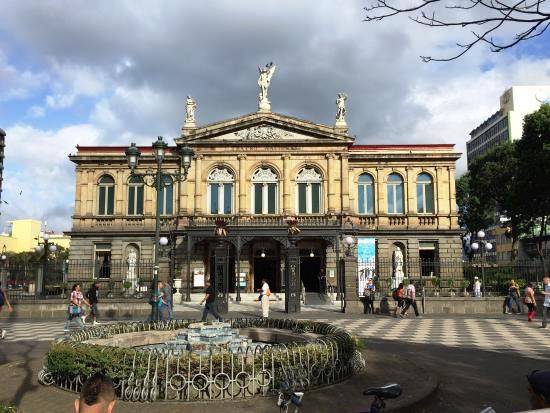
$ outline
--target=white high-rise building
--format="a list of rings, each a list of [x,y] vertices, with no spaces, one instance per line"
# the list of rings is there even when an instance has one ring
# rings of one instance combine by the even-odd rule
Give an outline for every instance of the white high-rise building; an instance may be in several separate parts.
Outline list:
[[[523,121],[525,116],[539,109],[540,105],[545,102],[550,102],[550,86],[513,86],[505,91],[500,98],[500,109],[481,124],[475,128],[470,133],[470,139],[467,143],[467,161],[469,166],[472,161],[486,152],[491,148],[503,142],[520,139],[522,135]]]

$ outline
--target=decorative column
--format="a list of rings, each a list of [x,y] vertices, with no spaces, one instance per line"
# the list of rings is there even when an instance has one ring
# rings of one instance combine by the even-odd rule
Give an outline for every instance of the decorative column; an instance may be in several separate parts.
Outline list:
[[[191,257],[193,248],[193,242],[190,233],[188,233],[187,236],[187,254],[186,258],[187,262],[187,269],[186,288],[186,292],[185,301],[187,302],[191,302],[191,286],[192,282],[191,265]]]
[[[124,180],[124,175],[123,177],[124,171],[122,170],[116,170],[116,181],[115,210],[114,208],[115,215],[125,215],[123,209],[125,202],[124,202],[126,197],[124,193],[124,190],[126,186]]]
[[[328,213],[334,213],[336,209],[335,204],[335,178],[334,161],[335,155],[330,153],[326,155],[327,161],[327,183],[328,205]]]
[[[405,175],[406,183],[406,193],[405,198],[406,202],[405,207],[406,207],[405,214],[408,215],[416,213],[416,199],[415,176],[414,169],[410,167],[406,167],[406,177]]]
[[[239,214],[246,214],[247,210],[246,201],[246,174],[245,169],[247,156],[243,154],[241,154],[237,157],[239,161],[239,194],[238,198],[239,202],[238,208]]]
[[[89,170],[87,176],[88,174],[87,181],[87,195],[86,215],[95,215],[96,211],[94,211],[94,188],[95,184],[94,179],[94,174],[92,170]]]
[[[290,165],[290,161],[291,155],[289,154],[282,155],[283,163],[283,214],[291,214],[292,210],[291,201],[291,188]]]
[[[219,314],[227,314],[228,310],[228,302],[227,298],[228,284],[228,279],[227,262],[228,260],[227,247],[222,239],[218,239],[215,251],[215,284],[214,288],[216,292],[216,303]]]
[[[349,207],[349,161],[348,163],[349,157],[349,153],[344,153],[340,155],[341,157],[341,185],[342,207],[342,212],[348,213],[350,208]]]
[[[344,307],[344,313],[363,313],[363,306],[358,295],[358,286],[357,279],[358,271],[357,257],[352,255],[344,257],[343,280],[344,278],[344,296],[345,300]]]
[[[301,292],[300,273],[300,261],[299,250],[296,244],[297,239],[289,235],[288,240],[287,253],[285,269],[286,274],[285,291],[285,313],[300,313],[300,296]]]
[[[194,209],[194,214],[202,214],[202,191],[201,187],[202,179],[202,163],[203,155],[195,155],[195,183],[194,202],[195,200]]]

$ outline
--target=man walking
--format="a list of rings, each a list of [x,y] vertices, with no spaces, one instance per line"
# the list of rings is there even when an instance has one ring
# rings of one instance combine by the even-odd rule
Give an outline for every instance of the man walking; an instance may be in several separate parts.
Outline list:
[[[507,304],[507,309],[506,314],[512,314],[513,304],[513,302],[515,302],[518,310],[518,314],[522,314],[522,306],[519,298],[520,296],[520,292],[518,284],[513,280],[511,280],[509,286],[509,292]]]
[[[7,305],[8,312],[12,312],[12,310],[13,310],[8,298],[7,292],[5,292],[2,288],[1,282],[0,284],[0,313],[2,310],[4,305]],[[0,339],[4,339],[5,338],[7,333],[5,329],[0,329]]]
[[[90,305],[91,313],[91,314],[93,318],[93,325],[97,325],[101,324],[97,321],[98,307],[97,309],[98,299],[98,294],[99,286],[97,282],[93,282],[86,294],[86,297]]]
[[[223,321],[221,317],[217,311],[215,304],[215,293],[214,289],[209,280],[206,280],[206,286],[205,295],[199,304],[202,305],[205,301],[205,305],[202,316],[202,322],[207,322],[208,313],[211,313],[219,322]]]
[[[172,285],[168,282],[167,281],[163,288],[162,303],[162,308],[161,312],[163,313],[165,309],[166,310],[168,314],[168,319],[171,320],[173,319],[173,304],[172,289]]]
[[[548,322],[550,318],[550,277],[546,276],[543,280],[543,293],[545,296],[543,307],[542,312],[543,310],[543,315],[542,328],[546,328],[548,324]]]
[[[408,310],[410,306],[412,306],[414,310],[416,318],[417,317],[419,317],[419,314],[417,306],[416,300],[415,281],[411,281],[406,290],[406,294],[405,301],[406,304],[404,308],[401,313],[401,317],[405,317]]]

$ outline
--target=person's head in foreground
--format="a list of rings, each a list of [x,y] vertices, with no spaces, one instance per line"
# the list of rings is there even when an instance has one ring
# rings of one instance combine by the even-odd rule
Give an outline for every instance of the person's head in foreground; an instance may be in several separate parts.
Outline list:
[[[108,376],[101,373],[95,373],[86,380],[82,387],[80,399],[75,400],[75,413],[112,413],[115,403],[115,396],[114,383]]]
[[[537,409],[550,408],[550,371],[533,370],[527,377],[529,384],[528,390],[530,395],[531,405],[532,409]]]

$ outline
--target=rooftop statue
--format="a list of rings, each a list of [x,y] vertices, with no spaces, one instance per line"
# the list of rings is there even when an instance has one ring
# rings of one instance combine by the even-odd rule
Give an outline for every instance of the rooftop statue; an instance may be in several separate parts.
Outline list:
[[[272,61],[266,65],[264,69],[258,67],[259,75],[258,84],[260,88],[258,99],[259,99],[259,111],[265,111],[269,112],[271,110],[270,106],[270,102],[267,95],[271,79],[276,68],[276,64],[275,66]]]

